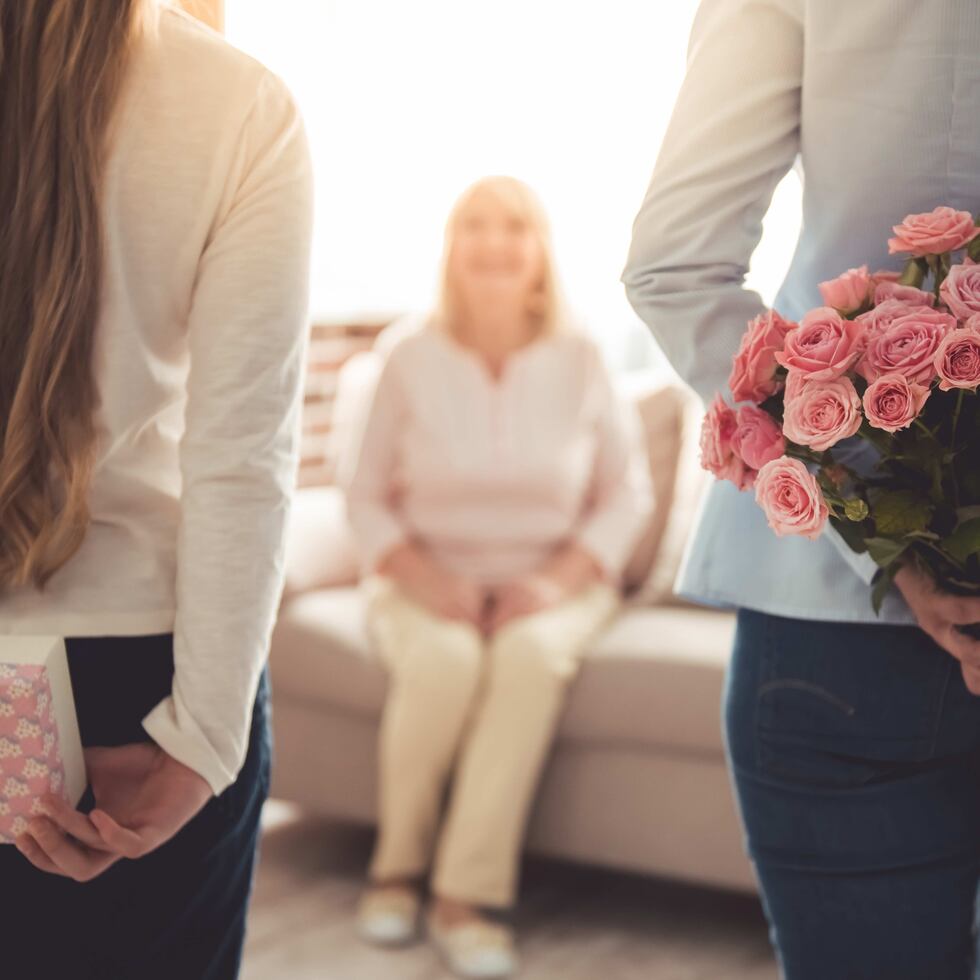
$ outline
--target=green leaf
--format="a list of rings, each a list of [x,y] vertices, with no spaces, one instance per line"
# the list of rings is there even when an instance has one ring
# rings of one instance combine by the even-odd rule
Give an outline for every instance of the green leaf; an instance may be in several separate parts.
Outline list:
[[[876,563],[883,568],[891,566],[904,554],[908,547],[908,543],[887,538],[879,537],[867,538],[865,543],[869,554]]]
[[[971,555],[980,554],[980,517],[975,517],[960,523],[951,535],[942,541],[941,545],[958,563],[963,564]]]
[[[976,261],[980,261],[980,237],[972,239],[967,248],[967,253],[972,260]]]
[[[933,506],[914,491],[897,491],[878,494],[873,500],[873,513],[877,535],[882,536],[898,536],[927,529],[933,512]]]
[[[965,522],[976,518],[980,518],[980,505],[976,505],[972,506],[959,507],[956,511],[958,522]]]
[[[900,566],[896,563],[888,567],[879,569],[873,580],[872,605],[876,616],[880,615],[881,607],[893,583]]]
[[[857,498],[844,499],[844,511],[847,518],[853,522],[863,522],[869,515],[870,511],[868,505],[863,499]]]
[[[907,533],[906,538],[918,540],[935,541],[937,542],[941,540],[941,535],[931,531],[916,531]]]
[[[838,532],[852,551],[859,554],[867,552],[865,537],[865,529],[859,524],[838,518],[833,518],[830,523]]]

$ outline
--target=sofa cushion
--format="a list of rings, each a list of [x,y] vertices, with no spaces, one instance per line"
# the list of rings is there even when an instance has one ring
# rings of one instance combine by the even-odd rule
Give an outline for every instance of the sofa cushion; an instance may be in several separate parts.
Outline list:
[[[363,596],[357,587],[313,590],[293,597],[283,603],[272,635],[270,661],[273,685],[278,695],[285,695],[292,699],[373,716],[379,714],[384,700],[386,681],[384,668],[372,650],[365,627]]]
[[[674,505],[677,464],[681,446],[684,395],[677,382],[673,382],[659,374],[650,376],[645,373],[640,376],[628,375],[620,380],[619,391],[623,399],[634,405],[642,433],[643,445],[649,469],[654,508],[646,527],[636,543],[623,575],[623,585],[627,594],[641,591],[648,580],[657,561],[669,515]]]
[[[314,487],[301,489],[294,496],[286,534],[284,598],[313,589],[337,586],[352,586],[358,581],[359,571],[355,542],[346,517],[346,507],[343,493],[337,487]]]
[[[645,579],[630,595],[631,601],[641,604],[669,603],[690,606],[674,594],[674,586],[689,539],[696,523],[698,511],[710,481],[709,476],[701,467],[699,445],[704,409],[698,396],[678,379],[671,389],[676,397],[677,435],[675,443],[676,460],[673,468],[670,505],[666,510],[665,521],[655,558]],[[648,427],[654,421],[648,417]]]
[[[560,723],[560,737],[593,743],[616,740],[715,754],[722,750],[720,716],[724,677],[734,638],[734,614],[692,607],[655,606],[651,607],[627,607],[597,641],[585,659]]]
[[[620,396],[634,404],[642,427],[655,501],[655,508],[647,528],[637,543],[624,575],[624,591],[630,602],[636,605],[668,604],[690,607],[690,603],[675,596],[674,586],[689,538],[696,522],[697,512],[709,482],[708,475],[700,466],[700,435],[704,410],[699,398],[670,367],[621,374],[616,380]]]
[[[627,607],[587,654],[560,721],[559,738],[567,741],[636,743],[717,755],[722,751],[719,716],[724,673],[735,627],[732,614],[691,608],[657,607]],[[330,589],[308,592],[285,603],[273,634],[271,666],[276,697],[379,718],[384,701],[386,675],[368,640],[364,622],[362,597],[358,589]]]

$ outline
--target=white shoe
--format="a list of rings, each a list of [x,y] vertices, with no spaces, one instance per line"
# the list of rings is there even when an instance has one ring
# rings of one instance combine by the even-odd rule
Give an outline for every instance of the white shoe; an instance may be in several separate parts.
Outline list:
[[[418,894],[406,886],[384,886],[371,888],[363,897],[358,910],[358,932],[362,939],[374,945],[387,946],[405,945],[418,937],[420,901]]]
[[[428,922],[429,936],[451,970],[465,980],[493,980],[513,976],[518,966],[513,934],[510,929],[483,919],[451,927],[442,927],[437,924],[434,917],[430,916]]]

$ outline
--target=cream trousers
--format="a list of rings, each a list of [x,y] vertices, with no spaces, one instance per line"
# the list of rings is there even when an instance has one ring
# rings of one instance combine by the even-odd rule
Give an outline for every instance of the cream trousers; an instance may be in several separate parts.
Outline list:
[[[374,881],[420,877],[432,869],[432,886],[437,895],[482,906],[507,907],[515,900],[524,829],[543,764],[549,750],[567,687],[589,642],[615,614],[620,602],[616,589],[597,583],[559,606],[510,622],[487,639],[472,624],[440,618],[405,596],[391,580],[376,575],[365,582],[368,629],[389,672],[389,687],[380,736],[379,836],[370,871]],[[442,808],[449,777],[453,783],[447,810]]]

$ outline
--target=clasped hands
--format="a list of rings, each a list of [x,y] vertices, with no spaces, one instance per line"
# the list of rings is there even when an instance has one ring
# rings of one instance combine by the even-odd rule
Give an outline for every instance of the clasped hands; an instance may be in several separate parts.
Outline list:
[[[378,571],[395,579],[404,592],[431,611],[445,618],[473,623],[486,637],[492,635],[513,620],[556,606],[590,584],[603,579],[603,570],[591,553],[574,544],[567,546],[534,571],[493,587],[488,587],[444,568],[415,545],[405,544],[391,553]]]
[[[86,768],[97,807],[85,816],[60,798],[49,794],[41,800],[47,816],[33,817],[27,830],[14,842],[21,852],[37,869],[81,882],[90,882],[123,858],[140,859],[171,839],[201,810],[213,795],[210,786],[201,776],[172,757],[154,743],[135,743],[118,747],[85,749]]]
[[[443,611],[447,618],[463,620],[472,623],[486,636],[492,635],[512,620],[556,606],[566,598],[567,590],[562,583],[545,574],[531,574],[496,587],[491,588],[463,579],[453,581],[445,593],[446,605]]]

